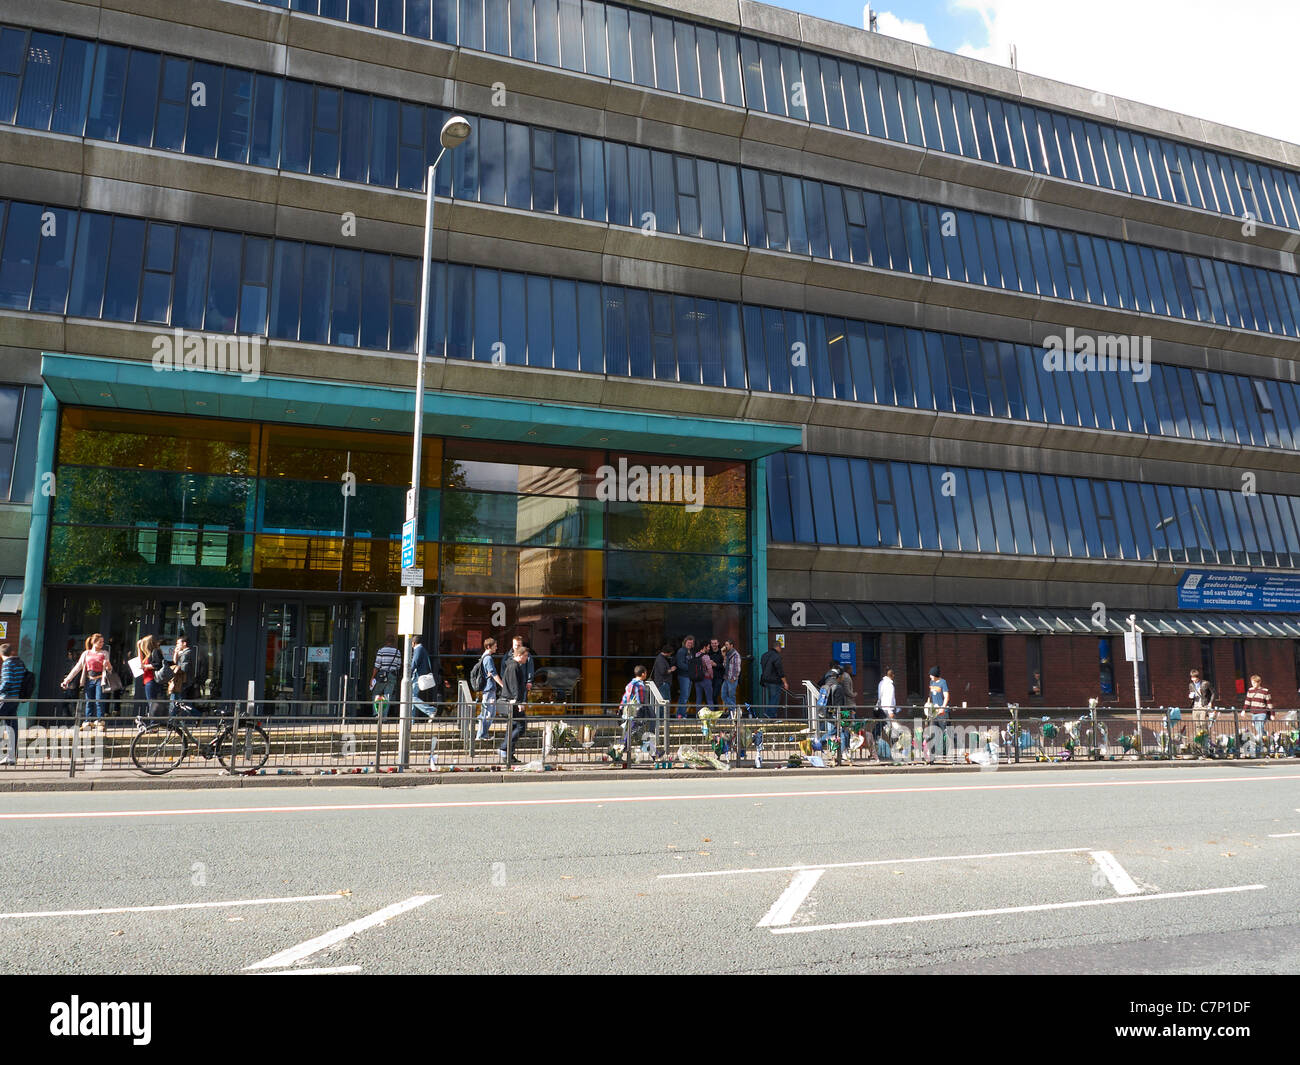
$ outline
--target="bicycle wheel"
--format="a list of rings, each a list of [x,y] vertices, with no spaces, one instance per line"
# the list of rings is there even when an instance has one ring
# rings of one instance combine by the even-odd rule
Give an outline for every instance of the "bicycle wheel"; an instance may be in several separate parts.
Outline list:
[[[159,723],[145,727],[133,737],[130,748],[131,759],[137,768],[148,775],[164,775],[178,766],[187,753],[188,740],[184,731],[177,726],[169,723]]]
[[[240,724],[239,737],[234,753],[237,757],[238,770],[256,770],[261,768],[269,758],[270,744],[268,733],[259,725]],[[230,768],[232,753],[231,749],[232,729],[228,724],[215,740],[216,755],[223,768]]]

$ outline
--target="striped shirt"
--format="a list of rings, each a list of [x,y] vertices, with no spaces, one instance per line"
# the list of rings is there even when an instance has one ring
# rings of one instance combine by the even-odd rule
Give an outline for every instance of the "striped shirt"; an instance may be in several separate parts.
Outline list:
[[[1256,713],[1270,712],[1273,708],[1269,689],[1261,686],[1249,689],[1245,696],[1244,709],[1249,712]]]
[[[399,670],[401,661],[401,652],[395,647],[380,647],[375,659],[374,667],[377,672],[385,672],[394,673]]]

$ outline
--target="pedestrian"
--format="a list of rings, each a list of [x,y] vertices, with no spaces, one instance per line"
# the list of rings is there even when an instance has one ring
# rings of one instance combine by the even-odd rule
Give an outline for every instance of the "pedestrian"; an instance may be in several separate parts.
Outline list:
[[[395,637],[388,634],[383,645],[378,649],[373,663],[370,687],[372,694],[372,703],[375,717],[381,719],[385,717],[388,705],[392,698],[401,673],[402,653],[397,647]]]
[[[693,635],[687,635],[674,655],[673,664],[678,686],[677,718],[684,718],[689,711],[693,680],[692,675],[695,640]]]
[[[497,698],[501,688],[501,678],[492,659],[498,643],[493,637],[487,637],[483,643],[483,649],[476,670],[482,674],[482,704],[475,737],[476,741],[486,740],[492,719],[495,713]],[[472,671],[471,678],[472,683],[474,679]]]
[[[711,655],[709,642],[705,642],[701,648],[695,655],[693,661],[693,681],[695,685],[698,703],[703,707],[712,707],[714,702],[714,663]]]
[[[789,693],[789,684],[784,670],[781,652],[778,644],[774,640],[770,648],[760,657],[760,681],[764,695],[763,715],[769,717],[779,717],[783,701],[783,693]]]
[[[741,655],[731,640],[727,639],[721,646],[722,660],[722,688],[721,701],[724,708],[735,708],[737,704],[737,687],[742,665]]]
[[[168,683],[168,691],[170,700],[169,717],[174,717],[192,709],[189,703],[194,688],[195,666],[194,650],[189,646],[188,636],[178,635],[173,654],[171,677]]]
[[[418,635],[412,637],[413,648],[410,669],[413,697],[413,707],[432,719],[437,713],[439,680],[427,649],[424,645],[422,636]]]
[[[163,684],[159,676],[163,670],[164,663],[158,639],[155,635],[149,634],[137,642],[137,652],[143,689],[145,698],[144,709],[144,717],[151,718],[158,716],[161,702],[160,697]]]
[[[896,690],[893,666],[887,666],[878,685],[875,721],[872,731],[875,755],[881,757],[880,743],[882,734],[888,728],[892,737],[892,729],[888,725],[894,720],[897,711]]]
[[[0,765],[16,765],[19,731],[18,711],[21,704],[23,683],[27,673],[25,662],[13,652],[9,643],[0,644],[0,660],[3,664],[0,668]]]
[[[1252,715],[1255,734],[1260,741],[1267,742],[1266,722],[1272,718],[1274,709],[1270,690],[1262,686],[1262,675],[1252,673],[1250,688],[1246,694],[1244,705],[1245,712]]]
[[[498,752],[502,763],[516,765],[521,763],[513,754],[526,731],[526,719],[529,650],[520,643],[512,655],[504,661],[501,673],[501,693],[506,703],[510,724],[508,738],[503,740]]]
[[[521,648],[526,649],[528,653],[526,665],[526,672],[527,692],[532,691],[535,675],[535,662],[531,649],[525,641],[523,637],[516,635],[512,640],[511,658],[515,656]]]
[[[936,745],[942,757],[947,757],[948,751],[947,723],[950,694],[947,682],[942,677],[940,668],[936,665],[930,669],[929,693],[931,737],[937,741]],[[927,764],[933,764],[935,756],[934,750],[927,750]]]
[[[723,676],[723,657],[720,639],[715,637],[709,641],[709,655],[713,663],[713,672],[715,693],[720,697],[721,687]]]
[[[655,686],[663,702],[670,702],[673,696],[672,679],[675,667],[672,663],[672,649],[670,644],[665,643],[660,649],[653,663],[650,680]]]
[[[74,721],[78,715],[78,708],[81,697],[81,680],[79,675],[68,687],[62,689],[64,693],[64,698],[56,707],[57,716],[66,716]],[[78,655],[73,642],[69,641],[66,650],[66,667],[75,672],[77,668]]]
[[[626,685],[619,705],[622,717],[625,722],[633,722],[647,711],[649,701],[646,683],[647,671],[644,665],[637,664],[633,670],[633,677]]]
[[[105,708],[103,684],[105,673],[111,670],[111,664],[104,650],[104,640],[102,634],[94,633],[85,640],[85,648],[71,671],[60,686],[66,690],[72,686],[74,680],[84,685],[86,697],[85,718],[80,728],[104,729],[103,719]]]

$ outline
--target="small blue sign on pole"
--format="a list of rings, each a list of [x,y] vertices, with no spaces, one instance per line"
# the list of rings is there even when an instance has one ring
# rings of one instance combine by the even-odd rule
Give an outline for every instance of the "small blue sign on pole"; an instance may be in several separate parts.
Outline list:
[[[848,670],[851,674],[856,675],[857,671],[856,664],[856,643],[852,641],[838,641],[833,643],[833,659],[843,668]]]
[[[404,522],[402,532],[401,565],[403,569],[409,569],[414,567],[416,563],[416,521],[412,519]]]

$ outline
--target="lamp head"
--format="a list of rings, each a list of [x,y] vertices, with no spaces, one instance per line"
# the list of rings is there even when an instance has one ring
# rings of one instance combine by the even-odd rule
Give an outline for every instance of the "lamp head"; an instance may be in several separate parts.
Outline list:
[[[440,143],[444,149],[454,149],[464,142],[470,134],[472,128],[470,122],[462,116],[456,115],[448,119],[442,127],[440,134]]]

